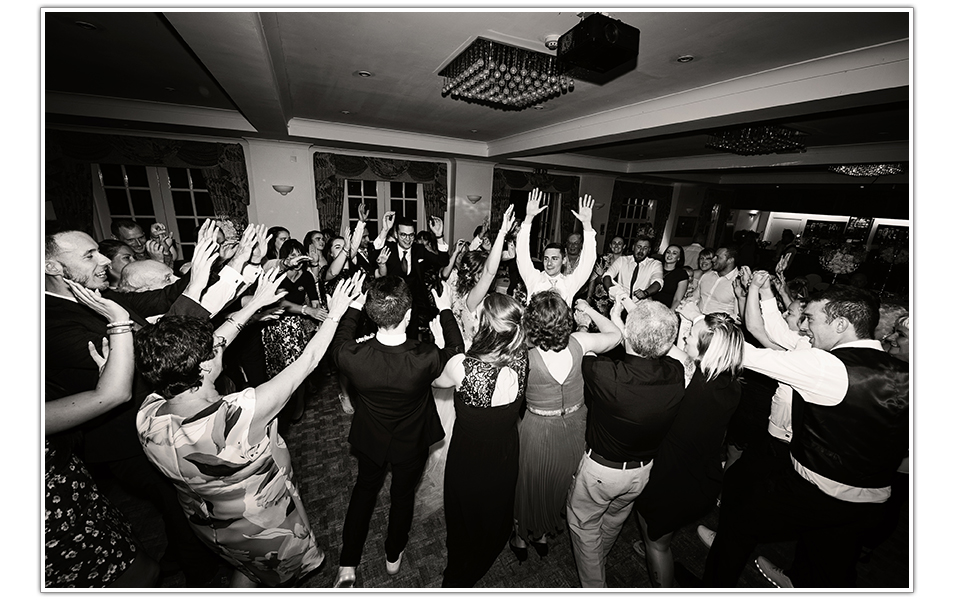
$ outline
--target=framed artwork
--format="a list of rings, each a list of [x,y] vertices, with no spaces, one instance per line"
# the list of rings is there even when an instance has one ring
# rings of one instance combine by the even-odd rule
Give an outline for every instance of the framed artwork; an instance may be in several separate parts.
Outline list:
[[[834,239],[842,235],[845,231],[846,223],[842,222],[808,220],[803,233],[803,238]]]
[[[908,245],[909,228],[907,226],[889,225],[879,225],[875,233],[873,241],[873,245],[878,246],[897,245],[904,246]]]

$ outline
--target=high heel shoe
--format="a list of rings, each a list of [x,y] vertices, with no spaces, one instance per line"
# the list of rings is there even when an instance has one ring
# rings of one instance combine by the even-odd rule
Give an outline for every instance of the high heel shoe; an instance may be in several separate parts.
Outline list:
[[[548,545],[546,541],[537,541],[529,540],[530,543],[541,558],[547,557],[548,553]]]
[[[513,544],[513,536],[512,536],[508,541],[508,545],[510,549],[518,560],[518,563],[522,563],[527,560],[528,556],[528,548],[526,547],[521,548]]]

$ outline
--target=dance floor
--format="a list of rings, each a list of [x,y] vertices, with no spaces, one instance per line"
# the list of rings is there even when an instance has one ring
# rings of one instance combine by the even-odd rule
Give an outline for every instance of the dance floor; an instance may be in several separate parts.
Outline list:
[[[305,416],[299,423],[290,425],[284,436],[293,457],[296,478],[316,537],[326,553],[325,565],[296,583],[297,588],[330,588],[335,577],[341,539],[341,530],[358,464],[349,452],[348,438],[351,416],[343,414],[337,399],[337,383],[322,363],[308,384],[310,392]],[[400,573],[390,577],[385,570],[384,541],[387,517],[389,481],[386,481],[378,500],[356,582],[360,588],[439,588],[445,561],[445,525],[440,507],[427,516],[417,509]],[[564,532],[550,541],[549,555],[542,559],[531,548],[528,560],[521,565],[506,546],[477,587],[527,589],[579,587],[568,534]],[[859,588],[907,588],[909,584],[909,529],[906,515],[890,538],[872,551],[858,566]],[[634,518],[629,518],[607,559],[606,576],[609,588],[650,588],[645,562],[636,555],[631,544],[640,537]],[[165,547],[165,539],[159,514],[144,500],[128,496],[113,485],[106,484],[103,491],[130,517],[137,535],[152,555],[159,558]],[[715,529],[718,523],[718,507],[697,522],[678,531],[671,542],[675,560],[698,578],[703,572],[707,550],[695,533],[696,525],[703,524]],[[794,552],[794,543],[762,545],[756,551],[783,567],[789,564]],[[756,569],[753,556],[738,585],[751,589],[773,587]],[[162,578],[161,587],[185,587],[184,577],[179,573]],[[223,565],[212,586],[227,587],[229,569]]]

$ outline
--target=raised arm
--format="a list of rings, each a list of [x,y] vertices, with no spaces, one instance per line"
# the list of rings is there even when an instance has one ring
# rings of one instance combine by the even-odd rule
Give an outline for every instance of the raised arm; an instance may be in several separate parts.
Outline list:
[[[778,350],[784,349],[775,343],[768,337],[760,305],[761,286],[769,284],[769,274],[765,271],[756,271],[753,275],[747,296],[745,300],[744,323],[747,330],[766,348]]]
[[[347,310],[350,302],[359,295],[364,279],[364,273],[359,271],[354,276],[338,285],[329,302],[328,317],[306,346],[300,356],[273,378],[255,389],[257,406],[255,415],[250,424],[250,429],[254,431],[267,425],[285,405],[293,392],[315,368],[329,346],[341,318]]]
[[[103,414],[131,399],[134,368],[134,359],[132,325],[128,312],[117,303],[101,297],[98,291],[92,291],[69,280],[64,280],[80,303],[92,309],[106,318],[108,322],[107,333],[109,340],[103,339],[103,358],[98,354],[92,341],[88,342],[89,354],[101,369],[101,374],[94,390],[82,392],[45,403],[45,433],[49,435],[70,429]]]
[[[533,289],[533,283],[539,278],[540,272],[533,267],[530,251],[530,236],[533,219],[549,207],[543,204],[543,194],[536,187],[530,194],[527,205],[525,218],[516,238],[516,259],[519,274],[527,288],[528,296]]]
[[[467,247],[467,242],[464,240],[458,240],[453,251],[450,256],[448,264],[442,269],[440,274],[442,279],[445,280],[449,279],[459,256],[463,249]]]
[[[382,218],[382,226],[380,232],[373,242],[373,248],[379,251],[385,246],[388,234],[395,224],[396,214],[394,211],[387,211]]]
[[[503,216],[502,223],[488,257],[485,261],[481,275],[474,287],[469,293],[466,301],[468,310],[472,312],[476,311],[477,307],[489,291],[496,277],[500,262],[506,237],[515,222],[513,205],[511,204],[506,210]]]
[[[570,211],[583,225],[583,243],[579,264],[576,270],[566,278],[567,292],[570,298],[589,280],[597,259],[596,242],[596,233],[591,224],[594,201],[591,196],[587,194],[579,199],[578,211]]]

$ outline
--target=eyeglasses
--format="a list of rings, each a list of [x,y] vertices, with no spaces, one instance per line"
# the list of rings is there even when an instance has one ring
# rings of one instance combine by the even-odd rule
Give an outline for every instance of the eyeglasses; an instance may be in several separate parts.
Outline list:
[[[402,232],[398,232],[398,236],[404,239],[408,239],[413,238],[415,234],[413,232],[409,233]]]

